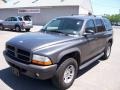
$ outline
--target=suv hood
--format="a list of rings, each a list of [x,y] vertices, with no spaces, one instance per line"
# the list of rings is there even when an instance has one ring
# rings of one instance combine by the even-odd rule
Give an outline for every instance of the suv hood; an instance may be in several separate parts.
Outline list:
[[[70,36],[66,36],[62,34],[60,34],[62,35],[58,34],[54,33],[56,34],[44,33],[37,32],[33,33],[27,33],[16,37],[7,42],[8,45],[12,45],[18,48],[26,49],[31,51],[32,50],[33,51],[37,49],[42,49],[40,48],[45,49],[43,48],[47,47],[58,44],[69,41],[74,39],[75,37]]]

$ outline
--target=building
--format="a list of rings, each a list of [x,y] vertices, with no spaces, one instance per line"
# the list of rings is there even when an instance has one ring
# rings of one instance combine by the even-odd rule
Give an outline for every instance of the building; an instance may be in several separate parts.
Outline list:
[[[87,12],[91,12],[92,14],[92,8],[91,1],[89,0],[1,0],[0,3],[0,19],[5,19],[7,17],[11,16],[15,16],[19,15],[17,16],[30,15],[32,17],[33,23],[34,24],[40,24],[42,25],[49,21],[51,19],[55,17],[69,15],[87,14],[89,13]]]

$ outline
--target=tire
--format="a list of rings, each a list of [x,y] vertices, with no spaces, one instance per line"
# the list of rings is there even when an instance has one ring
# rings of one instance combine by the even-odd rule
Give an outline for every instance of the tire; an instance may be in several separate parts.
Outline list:
[[[27,33],[28,31],[29,33],[30,29],[25,29]]]
[[[22,31],[21,30],[20,26],[15,26],[15,30],[18,32]]]
[[[77,75],[78,70],[78,66],[77,61],[73,58],[69,58],[67,59],[61,64],[57,70],[57,71],[55,75],[52,79],[52,82],[58,89],[63,90],[64,90],[70,87],[73,83]],[[68,70],[70,71],[67,71]]]
[[[111,48],[112,44],[110,43],[108,43],[105,48],[104,53],[104,55],[102,57],[103,60],[105,60],[109,58],[111,52]]]
[[[13,31],[13,29],[9,29],[12,31]]]
[[[1,23],[0,26],[0,30],[4,30],[4,27]]]

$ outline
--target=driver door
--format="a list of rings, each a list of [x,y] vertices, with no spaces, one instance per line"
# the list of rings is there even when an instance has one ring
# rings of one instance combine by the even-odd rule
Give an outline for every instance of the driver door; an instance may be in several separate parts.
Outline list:
[[[84,61],[86,61],[95,56],[97,51],[98,46],[96,40],[96,30],[94,20],[91,19],[86,22],[84,34],[87,34],[83,36],[87,39],[88,43],[88,47],[86,49],[86,53],[84,55]],[[88,33],[88,30],[90,30],[94,33]]]
[[[11,17],[10,17],[6,19],[4,23],[4,27],[7,28],[9,28],[11,20]]]

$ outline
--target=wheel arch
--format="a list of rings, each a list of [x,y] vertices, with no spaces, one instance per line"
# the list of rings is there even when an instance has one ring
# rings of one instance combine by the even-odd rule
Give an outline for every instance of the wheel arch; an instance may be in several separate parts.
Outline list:
[[[109,44],[110,42],[112,46],[113,42],[113,39],[109,39],[108,42]]]
[[[3,25],[1,22],[0,25]]]
[[[19,24],[15,24],[15,27],[19,26],[20,28],[20,25]]]
[[[81,57],[81,51],[77,48],[71,48],[73,49],[69,49],[64,51],[59,54],[58,59],[58,63],[57,61],[58,65],[59,65],[68,58],[69,58],[73,57],[77,62],[79,67],[80,63]]]

